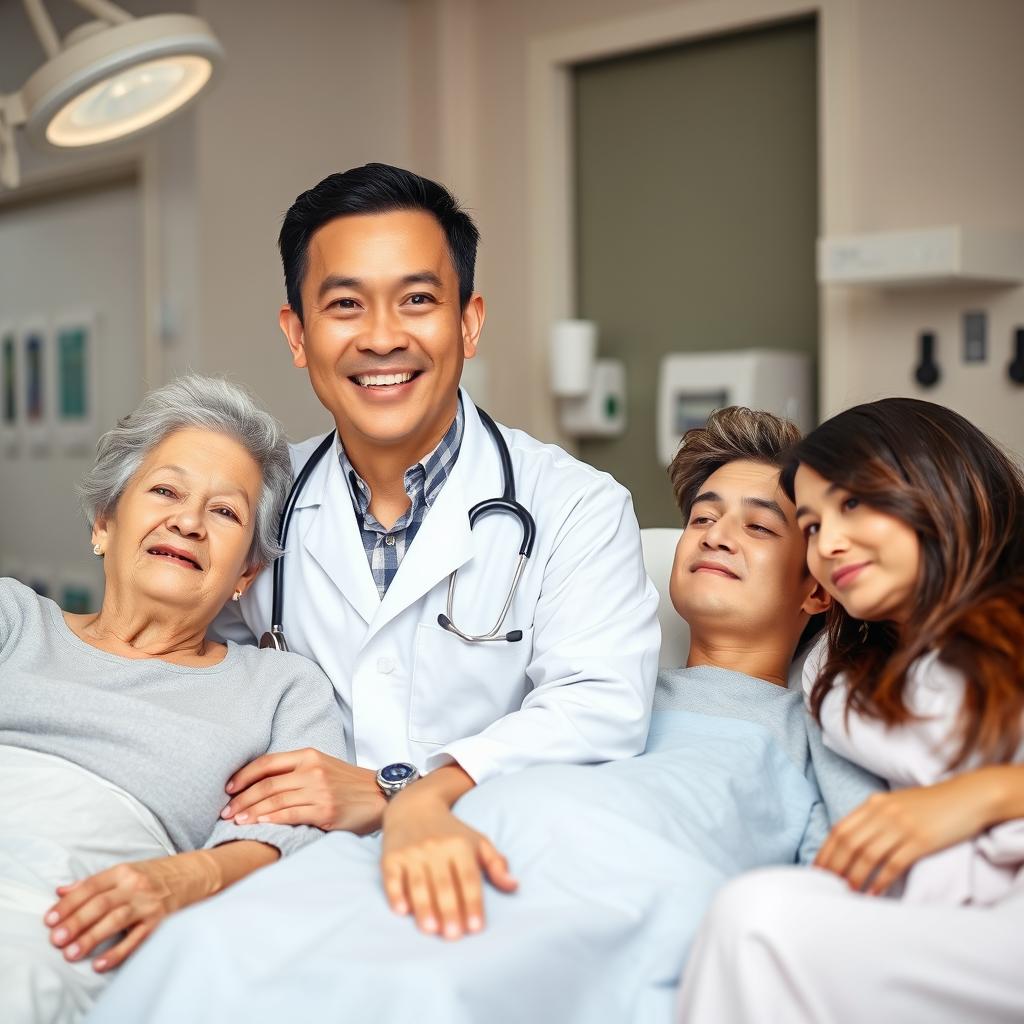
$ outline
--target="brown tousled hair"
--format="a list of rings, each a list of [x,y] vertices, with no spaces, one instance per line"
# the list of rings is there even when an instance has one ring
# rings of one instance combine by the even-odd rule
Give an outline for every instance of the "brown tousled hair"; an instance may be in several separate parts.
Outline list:
[[[902,521],[917,532],[922,553],[910,619],[900,627],[891,622],[860,623],[834,601],[828,613],[828,656],[810,695],[811,710],[816,715],[841,672],[848,687],[847,708],[894,726],[912,718],[904,700],[907,672],[922,655],[935,650],[942,662],[964,674],[965,690],[960,716],[960,744],[949,766],[956,769],[975,753],[987,761],[1010,761],[1021,742],[1024,713],[1024,477],[1016,464],[992,440],[957,413],[936,404],[908,398],[893,398],[853,407],[822,424],[796,446],[782,476],[783,488],[793,498],[795,474],[801,462],[869,505]]]
[[[668,470],[674,494],[685,524],[689,517],[693,502],[704,483],[716,470],[733,461],[748,460],[782,468],[788,452],[802,438],[799,429],[791,422],[764,411],[755,411],[745,407],[733,406],[713,411],[704,426],[687,430]]]

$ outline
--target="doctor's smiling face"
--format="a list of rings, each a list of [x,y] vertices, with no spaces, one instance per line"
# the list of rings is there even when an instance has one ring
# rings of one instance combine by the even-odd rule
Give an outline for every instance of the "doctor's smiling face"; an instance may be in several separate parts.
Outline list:
[[[306,368],[318,399],[332,414],[348,453],[361,472],[360,455],[393,453],[404,469],[435,448],[454,418],[463,361],[474,356],[484,317],[484,300],[467,289],[465,265],[461,279],[450,237],[436,215],[424,208],[393,208],[380,211],[337,215],[318,225],[307,240],[298,295],[290,292],[291,301],[280,310],[280,321],[296,366]],[[475,231],[471,251],[475,257]]]

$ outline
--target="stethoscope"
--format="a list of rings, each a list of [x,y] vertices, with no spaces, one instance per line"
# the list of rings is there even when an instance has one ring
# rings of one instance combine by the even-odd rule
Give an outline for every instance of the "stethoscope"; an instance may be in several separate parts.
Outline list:
[[[437,616],[439,626],[470,643],[482,643],[494,641],[519,642],[524,634],[518,629],[504,633],[500,632],[512,604],[535,541],[536,523],[528,510],[516,501],[514,476],[509,449],[496,424],[487,413],[478,408],[479,417],[493,439],[501,462],[503,489],[502,496],[481,501],[469,510],[469,521],[471,530],[481,518],[493,513],[511,514],[519,521],[522,531],[522,539],[510,588],[496,624],[488,633],[477,635],[467,634],[452,622],[458,568],[450,574],[447,596],[446,613]],[[317,447],[299,472],[289,492],[281,517],[278,536],[278,546],[284,552],[293,512],[304,487],[314,469],[334,444],[335,431],[331,431]],[[284,553],[273,564],[272,628],[262,636],[259,647],[289,651],[282,626],[284,593]]]

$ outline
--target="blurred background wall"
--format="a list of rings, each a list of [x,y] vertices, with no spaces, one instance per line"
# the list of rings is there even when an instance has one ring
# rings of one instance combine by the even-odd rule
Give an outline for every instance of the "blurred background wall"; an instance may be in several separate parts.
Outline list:
[[[1011,330],[1024,322],[1024,287],[897,288],[819,286],[814,279],[813,237],[957,224],[1024,230],[1024,134],[1021,130],[1024,72],[1017,50],[1024,33],[1024,5],[1017,0],[469,0],[125,0],[133,14],[192,10],[209,21],[228,54],[222,77],[190,111],[139,141],[99,154],[53,157],[21,144],[24,186],[0,195],[0,325],[81,302],[96,310],[108,368],[101,385],[103,427],[132,406],[144,389],[186,369],[223,373],[250,384],[298,438],[325,427],[325,417],[279,338],[275,314],[284,294],[275,243],[281,216],[296,195],[330,172],[374,159],[398,163],[445,181],[471,209],[483,232],[478,284],[488,300],[481,389],[496,417],[576,450],[638,490],[655,486],[661,472],[648,431],[656,388],[652,367],[674,328],[671,302],[644,328],[653,303],[631,285],[619,297],[586,276],[595,259],[614,273],[599,209],[622,203],[613,175],[590,174],[578,161],[582,121],[600,126],[608,102],[606,151],[618,155],[616,119],[667,106],[664,94],[644,99],[642,79],[623,112],[615,85],[601,98],[600,78],[616,67],[678,59],[685,77],[689,62],[777,31],[807,33],[808,43],[770,83],[777,90],[794,81],[806,116],[800,129],[770,123],[766,134],[780,151],[796,154],[807,202],[787,220],[797,239],[774,247],[803,299],[787,341],[765,312],[740,321],[731,344],[804,344],[815,357],[818,415],[887,394],[917,395],[951,405],[1018,452],[1024,451],[1024,390],[1006,380]],[[626,357],[631,411],[625,461],[604,441],[579,442],[563,433],[547,381],[549,324],[575,314],[597,319],[604,353]],[[45,561],[53,531],[78,531],[70,490],[87,454],[18,461],[0,451],[0,569]],[[17,89],[43,58],[18,0],[0,0],[0,93]],[[758,309],[756,266],[774,274],[770,216],[759,234],[765,251],[722,262],[715,290],[739,309]],[[60,210],[94,202],[94,220],[120,189],[122,238],[91,234]],[[935,331],[943,376],[927,393],[913,381],[918,332]],[[988,314],[988,355],[984,362],[964,363],[962,315],[969,310]],[[73,292],[74,268],[93,261],[113,267],[128,254],[129,271],[114,271],[116,290],[95,279],[91,296]],[[634,160],[638,182],[663,189],[665,164],[658,152]],[[83,19],[67,0],[51,0],[49,7],[62,32]],[[663,125],[674,152],[686,155],[690,120]],[[673,508],[644,501],[643,525],[667,524]],[[660,265],[672,258],[672,239],[664,230],[649,248]],[[80,564],[61,554],[67,573],[91,571],[83,532]],[[728,330],[704,326],[687,336],[718,345]],[[64,510],[51,522],[27,513],[33,502]],[[707,250],[728,244],[709,214]],[[702,108],[692,91],[680,98],[680,111]],[[724,98],[707,84],[709,110]],[[591,230],[581,226],[588,209],[598,210]],[[704,141],[716,138],[714,113]]]

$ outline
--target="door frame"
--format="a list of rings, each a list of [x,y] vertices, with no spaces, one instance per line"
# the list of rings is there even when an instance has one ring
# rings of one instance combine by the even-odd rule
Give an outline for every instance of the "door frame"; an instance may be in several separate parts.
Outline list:
[[[852,230],[852,195],[849,152],[855,144],[856,0],[690,0],[666,8],[538,36],[529,42],[527,54],[527,109],[528,135],[526,157],[528,208],[527,252],[529,269],[530,331],[534,365],[545,368],[541,381],[547,381],[549,328],[555,320],[576,315],[576,252],[575,135],[572,71],[577,64],[773,25],[811,16],[816,18],[818,57],[818,223],[822,234],[840,234]],[[819,408],[828,408],[827,380],[843,378],[842,345],[825,344],[826,327],[840,328],[846,319],[844,298],[819,290]],[[560,432],[554,400],[545,385],[532,388],[532,422],[572,451],[576,443]]]

